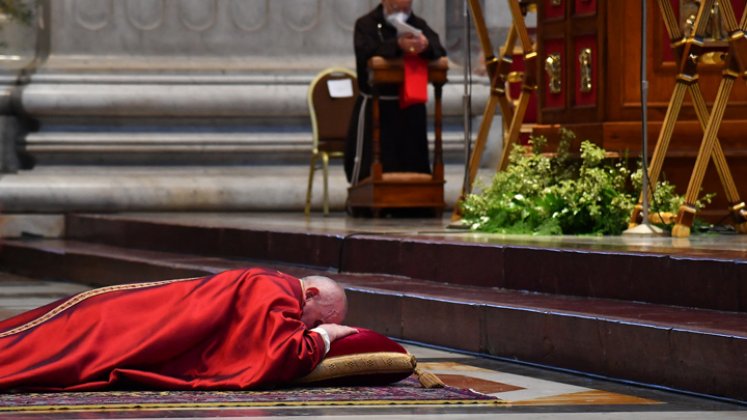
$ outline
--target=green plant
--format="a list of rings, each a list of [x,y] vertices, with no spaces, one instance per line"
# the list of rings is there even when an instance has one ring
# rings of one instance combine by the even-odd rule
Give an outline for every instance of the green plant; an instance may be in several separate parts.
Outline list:
[[[482,193],[468,196],[463,205],[463,220],[476,230],[505,233],[520,233],[537,232],[545,234],[561,234],[559,225],[548,215],[548,206],[543,201],[545,196],[543,192],[550,187],[549,182],[552,171],[550,159],[538,153],[526,154],[520,146],[511,151],[510,164],[507,170],[497,173],[492,182]]]
[[[481,193],[468,196],[462,204],[463,221],[474,230],[499,233],[562,234],[584,234],[613,235],[620,234],[626,227],[635,202],[639,196],[641,172],[632,175],[626,158],[608,158],[605,150],[588,141],[582,142],[577,154],[572,153],[571,148],[576,135],[564,128],[556,153],[552,155],[541,154],[547,142],[542,136],[530,139],[531,153],[523,146],[516,146],[511,150],[509,167],[504,171],[497,173],[490,185],[484,187]],[[671,184],[664,182],[658,184],[654,194],[654,211],[675,213],[684,199],[676,194]],[[710,201],[711,196],[707,196],[701,201]]]
[[[650,197],[650,205],[649,209],[650,213],[656,216],[652,219],[659,219],[654,224],[666,230],[671,230],[673,222],[667,223],[666,221],[671,219],[685,201],[683,196],[676,193],[676,187],[667,180],[663,180],[658,182]],[[631,181],[635,191],[641,191],[642,186],[643,172],[639,164],[639,168],[631,174]],[[695,202],[695,207],[699,210],[703,208],[712,201],[716,193],[710,193],[702,196]],[[696,218],[695,221],[695,226],[702,226],[703,222]]]

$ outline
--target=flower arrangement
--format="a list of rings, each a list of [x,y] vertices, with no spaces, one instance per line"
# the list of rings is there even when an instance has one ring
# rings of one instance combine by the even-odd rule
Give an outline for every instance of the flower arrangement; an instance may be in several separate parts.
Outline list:
[[[469,195],[462,204],[463,222],[473,230],[486,232],[548,235],[571,234],[618,235],[626,228],[633,208],[640,194],[642,170],[631,171],[628,158],[613,157],[603,149],[589,141],[583,141],[577,154],[571,153],[570,146],[575,141],[575,134],[563,128],[557,151],[552,155],[541,153],[547,142],[544,137],[533,137],[530,142],[531,151],[527,152],[527,147],[517,145],[511,150],[509,168],[496,174],[491,184],[483,187],[481,193]],[[664,181],[657,184],[652,199],[651,213],[661,216],[665,213],[675,214],[685,199],[676,194],[674,185]],[[658,222],[671,230],[672,218],[659,217]],[[704,197],[696,204],[700,207],[711,200],[712,194]]]

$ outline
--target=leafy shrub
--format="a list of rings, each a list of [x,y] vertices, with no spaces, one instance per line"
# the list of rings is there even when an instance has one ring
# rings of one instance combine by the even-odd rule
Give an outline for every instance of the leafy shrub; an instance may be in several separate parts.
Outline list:
[[[580,144],[580,159],[575,157],[569,149],[576,137],[571,131],[563,129],[557,152],[553,155],[541,154],[547,140],[542,137],[531,138],[532,151],[528,153],[524,147],[516,145],[511,151],[508,169],[496,174],[491,184],[483,188],[482,193],[469,195],[462,205],[463,221],[473,230],[498,233],[573,234],[618,235],[625,229],[634,205],[640,194],[642,170],[632,173],[625,158],[608,159],[606,151],[586,140]],[[674,192],[674,186],[666,182],[658,183],[652,201],[652,210],[662,212],[676,212],[684,200]],[[703,200],[710,201],[710,195]]]

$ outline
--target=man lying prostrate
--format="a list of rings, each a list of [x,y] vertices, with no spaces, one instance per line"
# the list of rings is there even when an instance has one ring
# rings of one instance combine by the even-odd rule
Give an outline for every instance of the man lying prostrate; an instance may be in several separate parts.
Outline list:
[[[311,372],[324,357],[333,341],[358,331],[340,324],[346,315],[347,303],[344,289],[330,278],[315,276],[300,279],[275,271],[263,269],[240,269],[200,278],[112,286],[87,291],[0,322],[0,392],[23,391],[82,391],[121,388],[228,390],[251,389],[288,383]]]

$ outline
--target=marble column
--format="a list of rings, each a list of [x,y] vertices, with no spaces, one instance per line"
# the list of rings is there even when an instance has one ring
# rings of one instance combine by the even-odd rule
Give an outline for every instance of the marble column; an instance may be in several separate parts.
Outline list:
[[[36,43],[36,32],[35,22],[29,25],[19,23],[6,16],[0,15],[0,174],[16,172],[20,166],[18,156],[18,144],[23,135],[24,125],[23,120],[13,105],[13,98],[19,92],[18,88],[25,70],[34,59]]]

